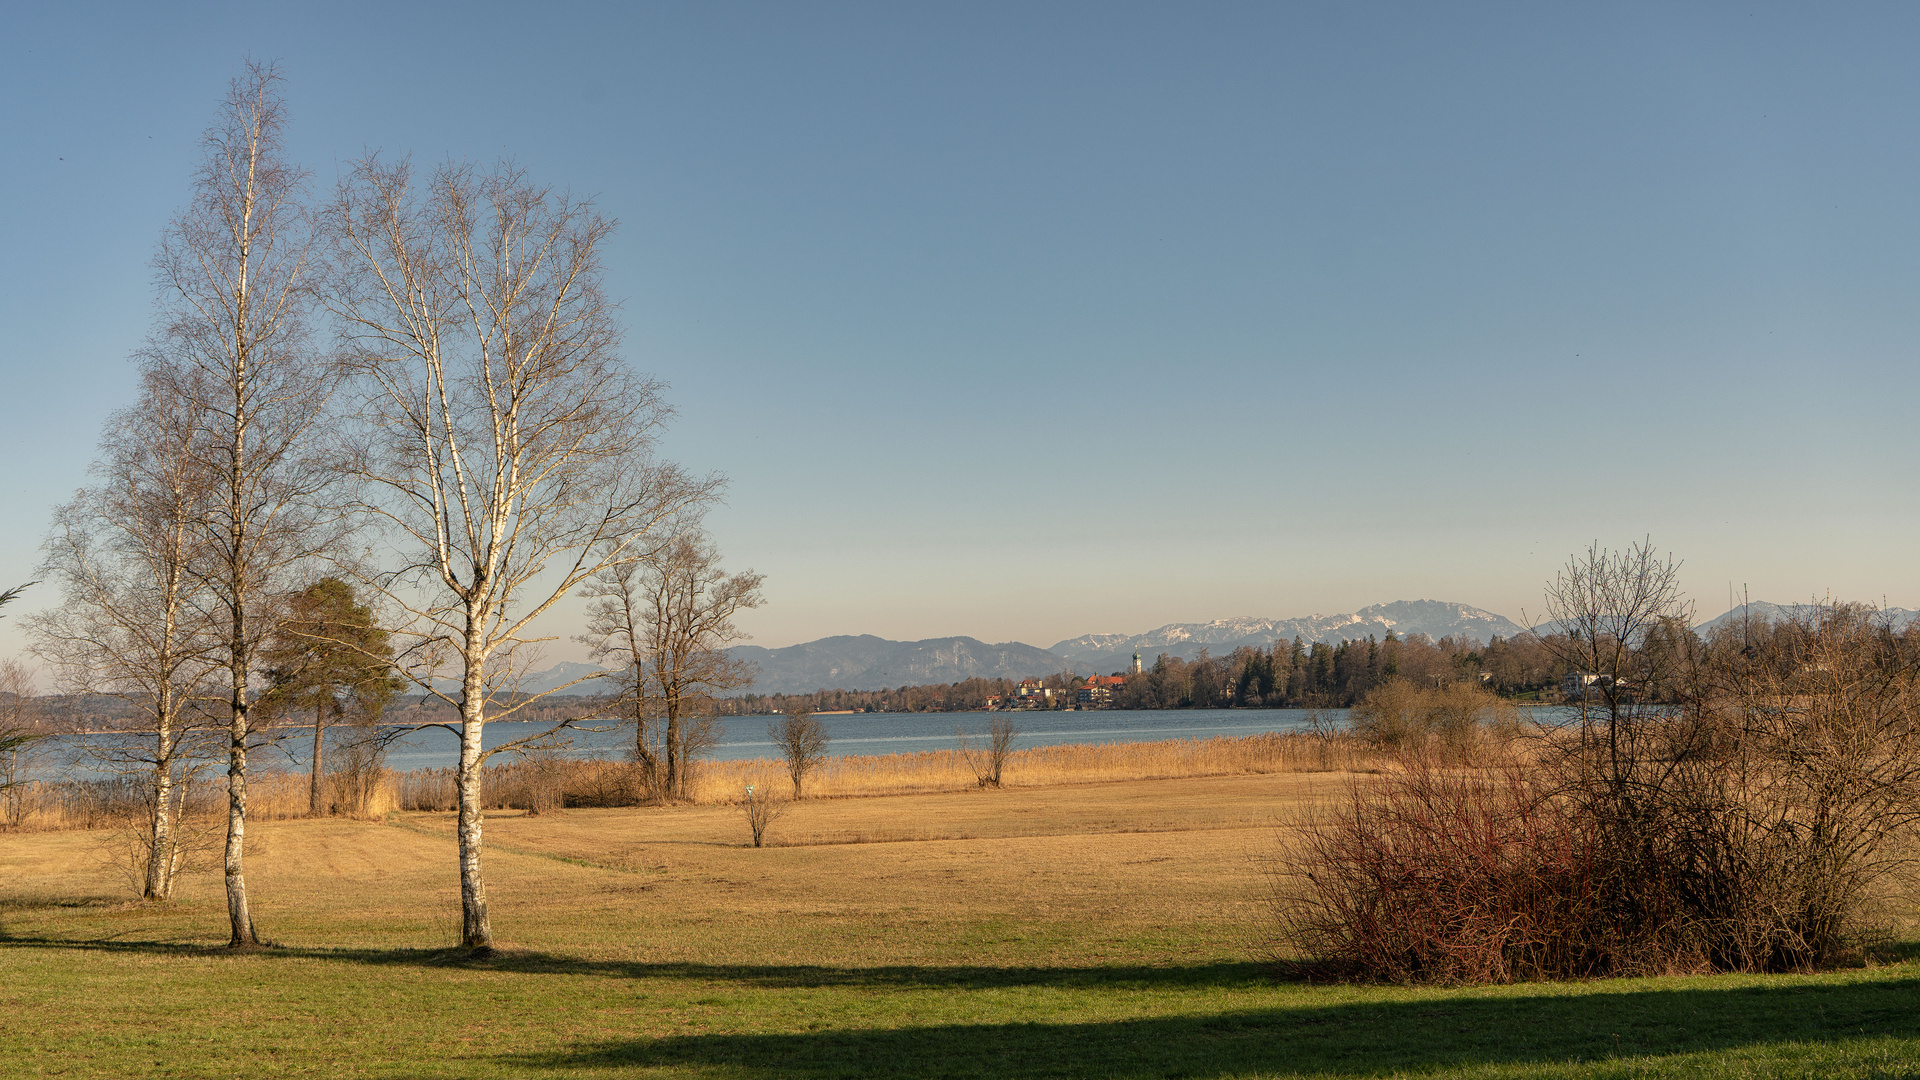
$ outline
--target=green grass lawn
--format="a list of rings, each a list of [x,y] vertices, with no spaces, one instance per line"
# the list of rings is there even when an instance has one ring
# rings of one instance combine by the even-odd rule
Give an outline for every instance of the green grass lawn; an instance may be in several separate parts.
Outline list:
[[[1920,966],[1910,962],[1807,976],[1670,978],[1479,988],[1311,986],[1277,980],[1260,961],[1259,854],[1272,828],[1213,827],[1197,809],[1186,830],[1045,833],[1043,793],[1029,806],[993,793],[919,808],[958,835],[975,812],[979,839],[743,848],[721,809],[598,811],[490,823],[489,873],[502,956],[476,963],[453,954],[452,860],[442,818],[415,818],[404,827],[336,822],[265,824],[253,874],[261,931],[281,947],[243,956],[219,950],[224,914],[212,874],[170,906],[125,904],[79,833],[0,837],[0,1076],[710,1077],[1715,1076],[1920,1077]],[[1243,818],[1249,792],[1221,787],[1221,800]],[[992,824],[1025,812],[1019,835],[995,836]],[[874,814],[915,811],[892,799],[874,801]],[[867,813],[843,803],[820,814]]]

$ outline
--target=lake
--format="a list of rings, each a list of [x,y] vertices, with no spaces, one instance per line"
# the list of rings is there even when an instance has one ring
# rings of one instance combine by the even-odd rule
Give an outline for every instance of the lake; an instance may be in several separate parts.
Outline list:
[[[1316,714],[1326,722],[1345,724],[1346,710],[1179,710],[829,714],[818,716],[830,738],[830,755],[876,755],[956,748],[956,727],[982,737],[995,716],[1010,719],[1016,728],[1015,748],[1078,743],[1117,743],[1303,730],[1310,727]],[[720,740],[706,757],[723,760],[778,757],[767,732],[768,716],[722,717]],[[453,765],[457,757],[457,738],[447,730],[426,730],[408,735],[389,752],[387,767],[402,770]],[[624,757],[632,739],[631,726],[615,726],[609,731],[571,731],[569,754],[583,758]],[[484,743],[489,749],[543,730],[544,725],[506,722],[488,724]],[[305,747],[289,746],[294,758],[304,766]]]
[[[1016,729],[1015,748],[1082,743],[1103,744],[1309,730],[1317,722],[1338,728],[1348,720],[1346,709],[1194,709],[1154,710],[829,714],[818,716],[829,735],[829,755],[876,755],[956,748],[956,728],[981,738],[994,717],[1010,718]],[[386,766],[399,770],[450,767],[457,761],[457,737],[446,729],[434,728],[405,734],[390,750]],[[705,757],[726,760],[779,756],[767,733],[768,716],[722,717],[719,742]],[[583,758],[624,758],[631,743],[631,728],[609,722],[563,733],[565,755]],[[302,770],[308,766],[312,729],[288,728],[278,742],[254,751],[253,767],[268,770]],[[518,722],[488,723],[483,744],[490,749],[543,731],[547,725]],[[1536,720],[1557,721],[1560,709],[1529,710]],[[92,773],[82,766],[77,775]]]

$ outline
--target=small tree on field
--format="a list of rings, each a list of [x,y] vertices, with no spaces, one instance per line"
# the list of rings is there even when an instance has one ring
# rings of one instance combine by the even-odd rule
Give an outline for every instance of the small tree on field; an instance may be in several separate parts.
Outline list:
[[[675,537],[663,552],[644,566],[640,588],[643,603],[639,646],[643,653],[643,688],[662,716],[666,795],[677,799],[684,795],[690,760],[717,738],[711,709],[714,692],[750,685],[754,676],[753,666],[726,653],[725,646],[746,636],[731,622],[737,612],[758,607],[764,602],[759,591],[763,576],[750,570],[729,574],[722,569],[718,549],[704,533],[688,530]]]
[[[990,722],[984,746],[976,746],[964,730],[958,733],[960,751],[975,775],[980,787],[1001,787],[1004,766],[1011,751],[1013,740],[1017,732],[1011,720],[1003,716],[995,716]]]
[[[828,739],[823,723],[807,708],[793,706],[788,709],[782,720],[768,723],[770,737],[783,756],[793,784],[794,799],[801,798],[805,777],[825,759]]]

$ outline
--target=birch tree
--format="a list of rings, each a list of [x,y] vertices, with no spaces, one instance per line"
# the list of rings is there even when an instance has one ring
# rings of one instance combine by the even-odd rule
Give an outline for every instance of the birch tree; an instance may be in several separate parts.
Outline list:
[[[96,472],[99,483],[81,491],[57,511],[43,550],[43,572],[61,588],[61,603],[32,617],[27,625],[37,654],[49,663],[58,685],[68,693],[111,695],[137,708],[151,730],[141,738],[103,744],[100,750],[109,768],[139,770],[149,777],[143,896],[154,901],[170,899],[179,863],[177,787],[196,750],[193,743],[221,670],[211,596],[198,572],[209,545],[204,526],[215,488],[195,444],[201,428],[195,404],[178,396],[162,381],[148,377],[139,403],[108,418]]]
[[[214,474],[216,490],[205,508],[202,578],[220,610],[222,659],[227,673],[228,826],[223,861],[232,947],[259,945],[250,912],[243,865],[254,657],[299,566],[323,547],[319,491],[326,476],[314,467],[311,442],[328,395],[328,378],[307,343],[312,240],[303,200],[305,174],[284,158],[285,111],[278,72],[270,65],[251,64],[231,85],[217,121],[205,134],[191,202],[166,231],[156,261],[162,322],[143,358],[148,377],[197,408],[196,448]]]
[[[459,710],[457,786],[463,945],[479,953],[492,947],[482,863],[482,766],[490,756],[532,740],[485,747],[484,726],[535,699],[513,693],[515,678],[530,662],[535,622],[596,572],[636,558],[647,537],[712,492],[716,480],[695,480],[652,456],[657,434],[668,413],[657,382],[637,376],[621,363],[619,321],[601,286],[600,248],[614,226],[590,205],[539,188],[512,164],[485,170],[450,163],[416,185],[410,164],[367,158],[353,167],[327,213],[335,266],[330,299],[365,394],[363,439],[345,469],[369,494],[362,504],[395,568],[370,580],[408,620],[395,630],[410,679]]]

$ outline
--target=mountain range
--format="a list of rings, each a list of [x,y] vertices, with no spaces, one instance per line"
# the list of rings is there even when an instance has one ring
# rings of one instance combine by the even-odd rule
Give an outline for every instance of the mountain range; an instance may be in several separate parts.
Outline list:
[[[943,684],[974,677],[1018,679],[1070,670],[1087,675],[1129,671],[1135,652],[1150,666],[1161,653],[1192,661],[1203,649],[1217,656],[1242,646],[1260,647],[1297,638],[1309,643],[1424,634],[1436,640],[1448,636],[1487,640],[1521,634],[1525,628],[1497,614],[1464,604],[1426,599],[1375,605],[1346,614],[1277,619],[1247,617],[1199,623],[1172,623],[1141,634],[1089,634],[1061,641],[1046,649],[1018,642],[989,644],[970,637],[946,637],[914,641],[894,641],[871,635],[835,636],[777,649],[739,645],[729,654],[757,665],[759,674],[752,693],[803,693],[821,689],[872,690],[910,685]],[[570,662],[527,676],[522,685],[529,693],[550,689],[593,672],[594,666]],[[1806,607],[1755,602],[1699,625],[1702,632],[1750,612],[1753,617],[1779,620]],[[606,682],[589,678],[560,693],[591,694],[607,692]],[[1920,618],[1920,612],[1890,607],[1883,611],[1899,627]]]
[[[1702,634],[1723,624],[1737,623],[1743,616],[1770,623],[1810,616],[1815,612],[1817,605],[1811,604],[1779,605],[1767,602],[1756,601],[1733,609],[1696,627]],[[1888,607],[1878,609],[1879,617],[1886,619],[1894,630],[1901,630],[1920,618],[1920,612],[1903,608]]]
[[[830,637],[777,649],[739,645],[728,652],[758,667],[753,693],[802,693],[822,689],[873,690],[907,685],[952,683],[971,677],[1017,679],[1069,670],[1088,675],[1129,670],[1136,651],[1148,665],[1163,653],[1191,661],[1204,649],[1218,655],[1243,645],[1264,647],[1275,641],[1335,642],[1374,635],[1423,633],[1435,638],[1451,635],[1485,639],[1522,633],[1522,628],[1499,615],[1463,604],[1424,600],[1375,605],[1350,614],[1285,619],[1245,618],[1170,624],[1142,634],[1085,635],[1061,641],[1048,650],[1017,642],[989,644],[970,637],[948,637],[897,642],[871,635]],[[557,686],[591,671],[587,665],[568,663],[528,676],[522,685],[531,693]],[[561,693],[604,693],[605,683],[588,679]]]
[[[732,656],[757,664],[760,671],[752,690],[759,693],[801,693],[821,689],[870,690],[911,685],[950,683],[973,677],[1018,678],[1062,671],[1063,659],[1052,652],[1018,642],[990,644],[968,637],[948,637],[909,642],[893,641],[870,635],[832,637],[778,649],[743,646],[728,650]]]
[[[1419,632],[1436,639],[1447,636],[1476,638],[1484,643],[1495,636],[1509,637],[1524,632],[1522,627],[1499,615],[1464,604],[1429,600],[1416,600],[1374,605],[1349,614],[1309,616],[1291,619],[1239,618],[1200,623],[1175,623],[1138,635],[1085,635],[1056,643],[1049,651],[1071,663],[1083,675],[1129,669],[1136,651],[1148,665],[1162,652],[1191,661],[1204,647],[1216,655],[1242,646],[1261,647],[1298,637],[1307,643],[1384,638],[1389,631],[1400,637]]]

